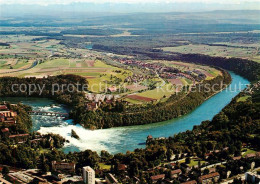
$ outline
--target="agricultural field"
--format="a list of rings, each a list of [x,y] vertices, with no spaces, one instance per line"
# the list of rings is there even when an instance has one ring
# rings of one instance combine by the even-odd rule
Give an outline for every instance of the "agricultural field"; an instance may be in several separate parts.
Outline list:
[[[192,44],[174,47],[166,47],[160,48],[164,51],[169,52],[173,52],[187,54],[191,53],[208,55],[213,56],[228,57],[233,57],[240,58],[249,59],[253,60],[257,62],[260,62],[259,48],[260,44],[252,44],[246,45],[248,44],[242,44],[242,45],[238,43],[237,44],[233,44],[229,43],[230,44],[222,43],[216,43],[216,47],[215,45],[213,46],[201,44],[195,45],[197,44]],[[222,45],[224,46],[220,45],[223,44],[228,45],[226,46]]]
[[[221,74],[221,72],[211,67],[173,61],[147,60],[140,61],[138,65],[129,65],[125,63],[118,62],[118,58],[125,60],[133,60],[132,56],[114,54],[95,51],[88,47],[82,48],[71,48],[61,44],[59,40],[53,39],[46,39],[40,36],[10,35],[0,35],[0,42],[8,42],[9,46],[0,46],[0,76],[33,77],[41,78],[44,77],[65,74],[73,74],[85,77],[89,84],[88,91],[92,93],[101,94],[111,94],[118,95],[123,99],[131,104],[142,104],[164,102],[172,95],[179,91],[185,86],[195,85],[198,82],[188,75],[192,74],[195,77],[201,74],[205,75],[205,80],[209,80]],[[173,68],[178,70],[178,74],[169,74],[173,76],[169,78],[163,76],[166,72],[162,72],[156,68],[144,66],[141,64],[147,64],[152,66]],[[91,45],[91,42],[84,42],[86,46]]]

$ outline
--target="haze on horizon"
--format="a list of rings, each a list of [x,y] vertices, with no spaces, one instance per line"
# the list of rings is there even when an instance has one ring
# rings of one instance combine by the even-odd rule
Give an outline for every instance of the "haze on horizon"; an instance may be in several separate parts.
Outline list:
[[[112,14],[125,13],[137,13],[135,12],[151,13],[162,12],[160,13],[169,12],[200,12],[204,11],[225,10],[260,10],[260,0],[153,0],[152,2],[149,0],[99,0],[98,2],[95,0],[30,0],[0,0],[0,17],[16,16],[39,15],[63,15],[63,16],[81,13],[88,14],[95,13],[108,13]]]
[[[152,0],[154,1],[146,0],[99,0],[98,2],[95,0],[36,0],[38,1],[32,0],[7,0],[9,1],[4,0],[0,0],[0,4],[30,4],[30,5],[34,4],[43,5],[58,4],[62,4],[81,3],[94,3],[98,4],[107,3],[146,3],[150,4],[155,3],[199,3],[211,4],[213,3],[222,4],[232,4],[251,3],[260,3],[260,0]]]

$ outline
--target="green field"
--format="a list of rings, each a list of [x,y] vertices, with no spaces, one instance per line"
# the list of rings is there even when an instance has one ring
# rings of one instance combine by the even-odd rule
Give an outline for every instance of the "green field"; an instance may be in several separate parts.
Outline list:
[[[103,163],[99,163],[98,166],[99,164],[100,169],[105,170],[110,170],[111,169],[111,165],[107,165]]]
[[[190,167],[197,166],[199,164],[199,160],[195,159],[191,159],[190,165],[189,163],[188,166]],[[207,162],[202,160],[200,161],[201,165]]]
[[[65,67],[69,67],[70,65],[70,63],[68,59],[55,59],[51,60],[48,60],[43,63],[40,64],[35,67],[37,68],[50,68]]]
[[[15,64],[13,67],[12,65],[13,69],[18,69],[23,67],[27,65],[30,66],[31,64],[27,62],[29,61],[26,60],[20,60],[16,63],[18,64]]]
[[[173,85],[171,84],[165,84],[164,86],[156,88],[156,89],[145,91],[138,94],[140,96],[151,98],[158,100],[163,98],[165,95],[167,98],[170,97],[174,92],[175,94],[175,89]]]
[[[251,96],[242,96],[244,97],[240,97],[237,101],[238,102],[244,102]]]

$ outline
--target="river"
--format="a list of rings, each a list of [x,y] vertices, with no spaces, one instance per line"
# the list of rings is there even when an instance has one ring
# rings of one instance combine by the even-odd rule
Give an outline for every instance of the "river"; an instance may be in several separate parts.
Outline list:
[[[226,89],[212,97],[205,102],[190,113],[182,117],[167,121],[146,125],[105,129],[95,130],[94,131],[86,129],[79,125],[74,125],[70,119],[65,121],[59,118],[40,116],[32,116],[33,124],[33,131],[38,131],[43,134],[48,133],[52,133],[59,134],[70,141],[64,145],[63,151],[67,153],[70,151],[82,151],[88,149],[94,150],[98,152],[102,150],[106,150],[113,154],[120,152],[124,153],[128,150],[132,151],[137,148],[142,148],[146,145],[140,144],[145,142],[148,135],[152,135],[154,137],[168,137],[180,132],[192,129],[194,125],[198,125],[205,120],[210,120],[228,104],[241,90],[245,88],[249,81],[231,72],[232,80],[231,85]],[[68,112],[68,109],[64,106],[55,104],[55,102],[49,99],[37,98],[4,98],[3,100],[14,102],[20,101],[25,104],[31,105],[34,110],[50,111],[57,112]],[[80,140],[71,137],[71,128],[80,136]]]

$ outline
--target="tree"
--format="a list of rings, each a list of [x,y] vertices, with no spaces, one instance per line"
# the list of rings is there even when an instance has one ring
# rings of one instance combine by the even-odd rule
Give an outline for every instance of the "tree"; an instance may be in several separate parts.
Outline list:
[[[9,168],[5,166],[4,166],[2,170],[2,174],[5,175],[7,175],[9,172]]]
[[[209,169],[207,168],[205,169],[204,169],[203,173],[204,175],[209,174]]]
[[[242,182],[241,178],[237,179],[239,178],[234,178],[234,179],[232,184],[242,184]]]
[[[185,160],[186,165],[187,164],[190,164],[191,162],[190,156],[189,158],[188,156]]]

